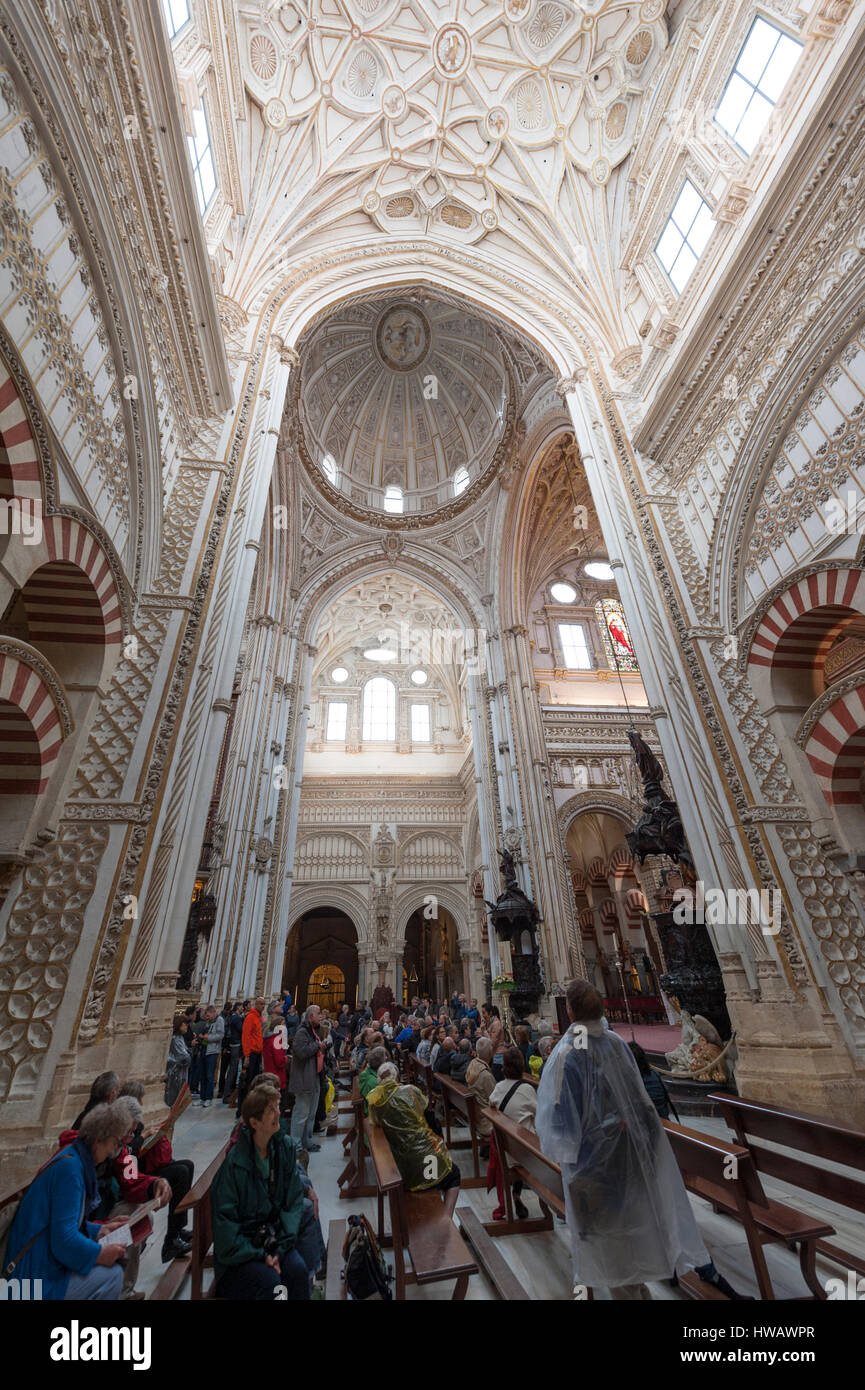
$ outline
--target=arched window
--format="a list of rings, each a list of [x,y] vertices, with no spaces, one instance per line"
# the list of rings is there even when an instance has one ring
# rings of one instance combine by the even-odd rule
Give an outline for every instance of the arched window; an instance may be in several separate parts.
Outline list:
[[[394,742],[396,737],[396,688],[393,682],[385,677],[375,677],[367,682],[363,696],[363,737],[364,741],[383,742]]]
[[[404,497],[402,489],[394,485],[391,485],[386,488],[384,493],[383,508],[387,513],[401,514],[404,510]]]
[[[452,478],[452,483],[454,496],[458,496],[468,488],[470,480],[468,469],[464,466],[460,466],[455,471]]]
[[[321,464],[322,470],[330,483],[334,487],[338,486],[339,480],[339,472],[336,463],[331,454],[328,453],[324,455]]]

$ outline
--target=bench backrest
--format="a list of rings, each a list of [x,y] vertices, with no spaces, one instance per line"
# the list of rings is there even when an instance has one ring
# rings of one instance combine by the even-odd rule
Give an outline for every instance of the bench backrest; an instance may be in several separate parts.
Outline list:
[[[564,1215],[565,1209],[564,1189],[560,1166],[542,1153],[537,1135],[514,1121],[493,1107],[484,1107],[481,1114],[492,1123],[499,1152],[506,1168],[511,1169],[560,1215]]]
[[[698,1178],[736,1193],[740,1206],[744,1200],[764,1207],[768,1205],[751,1153],[746,1146],[723,1141],[665,1119],[662,1124],[674,1153],[683,1178]]]
[[[708,1097],[718,1104],[723,1117],[740,1142],[750,1150],[755,1167],[758,1171],[860,1212],[865,1212],[865,1133],[840,1123],[723,1093]],[[765,1139],[819,1159],[828,1160],[864,1173],[862,1180],[850,1175],[840,1174],[751,1142],[751,1136]]]
[[[402,1178],[384,1130],[367,1119],[364,1123],[364,1131],[367,1138],[375,1172],[377,1186],[380,1192],[385,1193],[402,1189]]]
[[[441,1074],[438,1078],[440,1087],[450,1106],[466,1119],[470,1128],[476,1117],[475,1104],[476,1098],[473,1092],[462,1083]]]

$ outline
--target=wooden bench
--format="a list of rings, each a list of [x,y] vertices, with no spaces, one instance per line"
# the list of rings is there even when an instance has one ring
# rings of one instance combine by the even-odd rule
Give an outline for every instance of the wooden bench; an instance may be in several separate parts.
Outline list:
[[[364,1126],[375,1171],[378,1208],[378,1239],[383,1248],[392,1248],[394,1257],[394,1298],[404,1301],[406,1285],[411,1284],[425,1285],[452,1279],[456,1281],[452,1300],[464,1300],[470,1276],[479,1270],[464,1240],[447,1211],[439,1191],[410,1192],[406,1190],[383,1129],[367,1120]],[[388,1209],[390,1232],[385,1227],[385,1205]],[[410,1262],[410,1269],[406,1264],[406,1254]]]
[[[844,1124],[719,1092],[707,1098],[717,1103],[723,1117],[741,1145],[748,1147],[758,1173],[782,1181],[862,1215],[865,1211],[865,1133]],[[865,1260],[819,1237],[813,1243],[813,1253],[865,1276]],[[754,1142],[755,1138],[764,1139],[813,1158],[827,1160],[863,1174],[863,1179],[830,1170],[818,1163],[805,1162],[802,1158],[780,1153]]]
[[[479,1264],[503,1301],[529,1301],[529,1295],[485,1229],[479,1217],[471,1207],[465,1205],[456,1207],[455,1214],[464,1238],[474,1251]]]
[[[503,1220],[484,1223],[484,1229],[491,1235],[529,1234],[553,1229],[555,1215],[565,1219],[565,1198],[560,1166],[542,1153],[537,1135],[492,1107],[483,1107],[480,1114],[492,1124],[503,1178],[506,1216]],[[511,1187],[517,1179],[534,1191],[540,1202],[542,1218],[517,1219],[514,1215]]]
[[[542,1153],[537,1136],[493,1108],[485,1108],[482,1113],[493,1125],[504,1181],[506,1217],[503,1221],[485,1223],[484,1228],[490,1235],[528,1234],[553,1228],[553,1214],[565,1218],[564,1189],[560,1166]],[[765,1262],[761,1240],[751,1204],[767,1202],[746,1148],[717,1140],[670,1122],[663,1122],[687,1188],[697,1191],[700,1183],[725,1182],[730,1190],[731,1199],[742,1212],[750,1251],[762,1298],[774,1298]],[[539,1198],[543,1219],[514,1220],[511,1186],[516,1179],[531,1188]],[[693,1270],[679,1277],[679,1285],[688,1297],[704,1300],[725,1300],[725,1295],[699,1278]],[[587,1298],[592,1299],[592,1290],[587,1288]]]
[[[352,1114],[351,1125],[343,1141],[344,1153],[348,1154],[348,1161],[337,1179],[340,1199],[376,1196],[376,1186],[364,1182],[365,1174],[366,1149],[364,1142],[364,1121],[363,1100],[359,1087],[358,1076],[355,1070],[353,1077],[351,1100]]]
[[[226,1144],[176,1207],[177,1214],[192,1212],[192,1245],[189,1254],[172,1260],[149,1299],[156,1301],[166,1301],[175,1298],[188,1272],[190,1276],[190,1296],[193,1301],[203,1298],[203,1276],[205,1268],[213,1267],[212,1249],[213,1240],[210,1195],[210,1187],[228,1152]],[[211,1289],[207,1296],[213,1296]]]
[[[815,1264],[815,1244],[822,1236],[834,1234],[834,1228],[765,1196],[752,1153],[746,1145],[725,1143],[670,1121],[662,1121],[676,1156],[687,1190],[709,1202],[715,1211],[738,1218],[744,1226],[761,1300],[774,1300],[775,1296],[762,1248],[766,1243],[776,1243],[798,1251],[801,1272],[813,1298],[824,1299],[828,1296],[817,1279]]]
[[[462,1148],[472,1148],[473,1174],[461,1177],[461,1187],[468,1188],[486,1186],[486,1176],[481,1172],[480,1145],[481,1141],[478,1132],[478,1103],[474,1093],[462,1083],[444,1075],[437,1077],[444,1104],[445,1130],[446,1143],[449,1149]],[[456,1123],[469,1129],[470,1139],[456,1140],[452,1139],[452,1123],[454,1115],[458,1116]]]

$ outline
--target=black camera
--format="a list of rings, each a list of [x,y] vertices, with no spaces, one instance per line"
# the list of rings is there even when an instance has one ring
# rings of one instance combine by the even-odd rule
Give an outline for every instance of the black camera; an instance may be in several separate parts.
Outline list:
[[[265,1256],[275,1256],[279,1254],[280,1240],[280,1234],[274,1223],[270,1222],[253,1223],[245,1232],[254,1246],[260,1249]]]

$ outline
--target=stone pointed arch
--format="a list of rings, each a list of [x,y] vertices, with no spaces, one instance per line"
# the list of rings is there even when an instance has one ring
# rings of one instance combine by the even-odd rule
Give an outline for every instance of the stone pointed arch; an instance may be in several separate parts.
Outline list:
[[[571,825],[578,817],[588,812],[598,812],[609,815],[617,819],[628,829],[632,829],[635,823],[633,807],[626,797],[615,793],[589,789],[572,796],[558,808],[558,817],[563,839]]]

